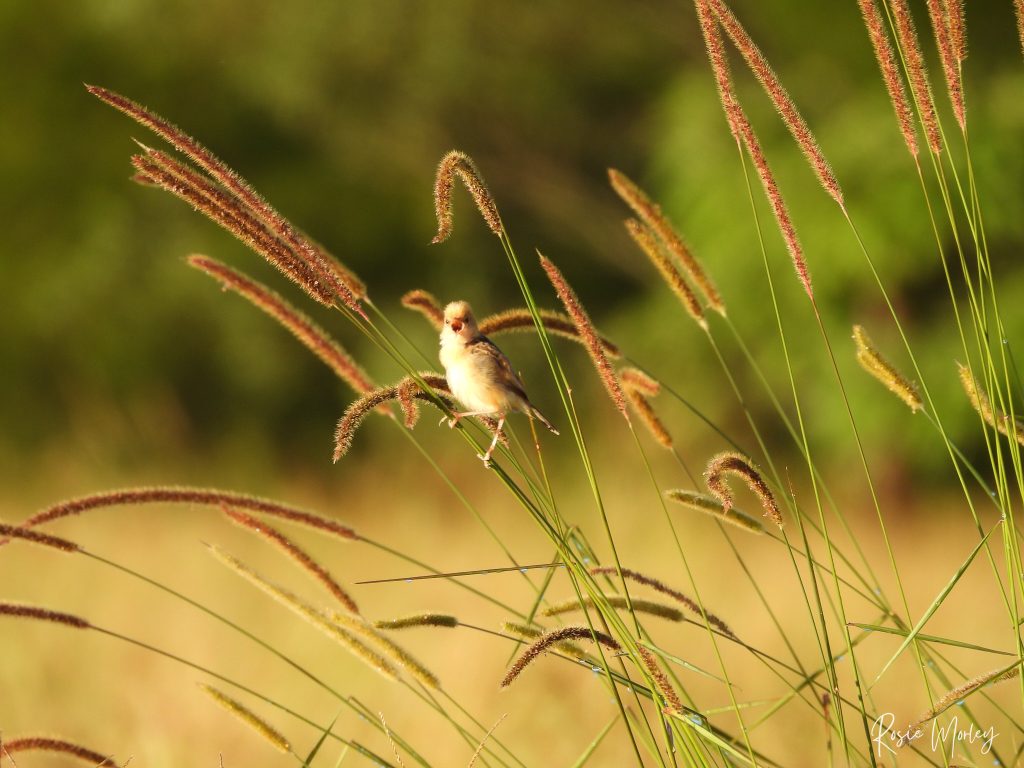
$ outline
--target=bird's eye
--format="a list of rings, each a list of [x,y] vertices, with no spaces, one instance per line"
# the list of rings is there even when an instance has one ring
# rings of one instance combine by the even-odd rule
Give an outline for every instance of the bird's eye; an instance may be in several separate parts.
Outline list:
[[[445,319],[445,321],[444,321],[446,325],[450,325],[450,321],[449,319]]]

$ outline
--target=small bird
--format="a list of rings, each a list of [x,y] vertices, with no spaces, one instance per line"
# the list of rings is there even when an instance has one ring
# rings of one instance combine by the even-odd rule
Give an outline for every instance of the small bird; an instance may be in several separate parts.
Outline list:
[[[469,416],[497,415],[498,424],[494,439],[485,454],[477,456],[487,465],[495,448],[508,411],[519,411],[536,418],[555,434],[560,434],[529,400],[521,380],[515,373],[509,360],[489,338],[481,333],[469,304],[463,300],[448,303],[444,311],[444,324],[440,336],[440,360],[445,369],[447,382],[454,397],[470,410],[455,413],[448,421],[449,428],[454,427],[461,418]]]

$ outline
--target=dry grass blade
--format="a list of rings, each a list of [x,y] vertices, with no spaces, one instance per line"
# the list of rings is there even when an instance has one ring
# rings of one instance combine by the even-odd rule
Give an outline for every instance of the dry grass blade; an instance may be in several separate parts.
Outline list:
[[[106,766],[115,766],[116,764],[112,758],[67,740],[51,737],[21,737],[0,742],[0,756],[32,751],[39,751],[65,755],[79,759],[95,768],[102,768]],[[14,759],[11,757],[12,764]]]
[[[190,255],[187,260],[190,265],[219,281],[224,288],[235,291],[281,324],[335,373],[358,393],[364,393],[374,388],[368,376],[349,354],[321,328],[309,318],[291,305],[274,291],[220,262],[202,255]]]
[[[628,219],[625,223],[626,228],[633,240],[656,268],[689,315],[702,329],[707,330],[708,326],[701,306],[690,286],[668,257],[653,230],[648,226],[635,219]],[[724,313],[724,307],[718,310]]]
[[[322,252],[307,240],[241,177],[199,142],[165,119],[124,96],[103,88],[86,85],[89,92],[151,130],[191,159],[210,176],[233,194],[306,262],[314,272],[316,280],[330,293],[339,297],[347,307],[365,319],[365,315],[353,291],[325,259]]]
[[[241,527],[253,531],[277,546],[297,563],[318,582],[349,611],[358,615],[359,609],[353,598],[335,580],[330,573],[307,553],[279,531],[256,517],[225,507],[224,512],[230,519]]]
[[[925,130],[925,134],[930,148],[936,155],[941,152],[941,139],[923,57],[908,5],[906,0],[889,0],[890,7],[898,41],[901,47],[909,78],[912,92]]]
[[[845,208],[842,191],[832,170],[814,136],[786,90],[760,50],[723,0],[705,0],[761,84],[795,140],[805,155],[823,187],[841,207]]]
[[[733,505],[732,495],[726,482],[726,475],[734,475],[743,480],[748,487],[760,500],[766,516],[781,529],[783,524],[781,512],[771,491],[759,470],[748,457],[734,452],[723,452],[712,457],[705,472],[705,479],[708,487],[712,494],[719,499],[726,510],[730,509]]]
[[[33,528],[62,518],[96,509],[151,504],[195,504],[220,508],[226,506],[268,515],[306,526],[348,540],[360,540],[358,534],[348,527],[329,519],[258,497],[212,489],[166,486],[162,487],[134,488],[100,493],[61,502],[34,515],[22,524],[22,528]]]
[[[897,118],[899,126],[911,155],[916,158],[919,152],[912,114],[904,82],[897,66],[896,59],[890,40],[875,0],[858,0],[865,23],[883,78],[884,83]]]
[[[764,532],[764,527],[760,521],[733,506],[727,508],[718,498],[705,495],[698,492],[682,489],[672,489],[665,492],[668,498],[690,509],[702,512],[722,521],[751,532],[760,534]]]
[[[499,718],[486,733],[474,752],[466,768],[473,768],[478,758],[482,752],[488,740],[493,733],[502,722],[507,717],[507,713],[503,713]]]
[[[624,174],[615,169],[608,169],[611,186],[619,196],[634,212],[672,257],[676,258],[689,278],[699,289],[712,309],[724,315],[725,308],[717,289],[680,234],[663,213],[660,207],[651,200],[649,196]],[[682,277],[671,279],[665,270],[675,273],[674,265],[662,256],[659,247],[648,248],[636,235],[631,228],[630,233],[663,275],[673,289],[679,291],[674,283],[682,281]]]
[[[857,360],[861,367],[907,404],[911,411],[915,412],[924,406],[916,386],[902,375],[898,370],[885,360],[874,346],[863,327],[856,324],[853,328],[853,336],[857,349]]]
[[[628,423],[630,420],[626,409],[624,393],[601,344],[600,338],[580,300],[557,267],[546,257],[540,255],[541,264],[563,305],[579,331],[584,344],[594,364],[600,378],[613,402]]]
[[[512,666],[499,686],[506,689],[515,680],[530,663],[551,646],[566,640],[590,640],[598,642],[614,652],[622,651],[620,644],[607,634],[587,627],[575,626],[570,626],[554,630],[543,635],[533,644],[528,648]]]
[[[290,752],[291,748],[287,739],[265,721],[239,702],[213,687],[205,684],[199,684],[199,687],[224,709],[249,726],[279,751],[286,753]]]
[[[954,46],[947,5],[947,0],[927,0],[927,8],[938,49],[949,96],[954,115],[962,131],[966,129],[964,99],[958,59]]]
[[[459,150],[452,150],[443,158],[438,167],[435,179],[434,198],[439,231],[432,241],[435,245],[444,241],[450,236],[453,218],[452,194],[455,178],[459,178],[467,188],[486,223],[493,233],[500,236],[503,230],[502,225],[495,202],[479,171],[469,156]]]
[[[482,318],[479,325],[480,332],[488,336],[511,332],[526,332],[534,330],[536,326],[529,310],[524,308],[514,308]],[[565,314],[549,310],[539,309],[540,319],[545,329],[553,334],[585,345],[585,341],[573,319]],[[620,357],[621,353],[618,347],[605,337],[599,335],[599,341],[606,355],[613,359]]]

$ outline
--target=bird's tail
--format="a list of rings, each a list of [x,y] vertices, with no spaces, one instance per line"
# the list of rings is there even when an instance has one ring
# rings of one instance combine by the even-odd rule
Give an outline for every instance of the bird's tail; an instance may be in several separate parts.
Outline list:
[[[530,415],[538,420],[554,434],[559,436],[559,432],[539,410],[531,404],[528,404],[528,412]]]

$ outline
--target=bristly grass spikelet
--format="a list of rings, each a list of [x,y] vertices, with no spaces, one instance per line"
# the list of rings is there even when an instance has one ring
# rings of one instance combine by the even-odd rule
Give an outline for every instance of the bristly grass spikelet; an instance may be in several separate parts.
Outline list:
[[[92,768],[102,768],[117,765],[112,758],[67,740],[53,737],[20,737],[13,739],[7,739],[0,741],[0,763],[3,756],[7,755],[15,766],[13,754],[31,751],[47,752],[65,755],[79,759],[86,763]]]
[[[66,539],[15,526],[0,523],[0,543],[7,538],[13,538],[45,546],[69,553],[80,552],[80,546]]]
[[[543,635],[523,653],[510,669],[500,684],[500,688],[507,688],[521,674],[524,669],[542,653],[553,645],[566,640],[592,640],[600,643],[613,652],[618,652],[622,650],[620,644],[610,636],[600,631],[580,626],[569,626],[554,630]]]
[[[927,8],[938,49],[949,96],[954,115],[962,131],[966,129],[963,91],[957,54],[954,49],[948,4],[948,0],[927,0]]]
[[[630,609],[638,613],[644,613],[675,622],[683,621],[683,614],[677,609],[671,606],[653,601],[635,598],[629,600],[623,595],[604,595],[601,600],[611,607],[619,609]],[[572,599],[562,603],[552,605],[543,610],[542,615],[550,617],[571,613],[596,606],[593,598],[588,596],[581,599]]]
[[[440,689],[440,683],[437,677],[403,648],[381,633],[371,624],[361,617],[340,613],[329,609],[326,614],[329,619],[334,622],[344,631],[351,632],[369,640],[375,649],[380,651],[384,656],[405,670],[414,678],[427,688]]]
[[[124,96],[100,87],[86,85],[87,91],[154,132],[192,160],[218,183],[226,188],[296,254],[314,272],[313,284],[307,287],[310,294],[331,297],[326,303],[333,304],[333,297],[337,296],[348,308],[365,319],[367,318],[352,289],[323,258],[322,252],[307,240],[278,212],[240,176],[221,161],[203,145],[168,121]]]
[[[949,32],[954,54],[958,62],[963,62],[967,57],[967,46],[965,26],[964,0],[942,0],[945,19]]]
[[[353,598],[335,580],[328,571],[281,532],[256,517],[225,507],[224,512],[230,519],[241,527],[253,531],[274,544],[282,550],[317,581],[349,611],[358,615],[359,609]]]
[[[96,509],[123,506],[151,504],[195,504],[220,508],[226,506],[264,514],[307,526],[346,540],[359,541],[360,537],[354,530],[335,521],[269,500],[249,495],[210,489],[166,486],[162,487],[134,488],[100,493],[61,502],[38,513],[22,523],[22,528],[33,528],[62,518]]]
[[[459,621],[455,616],[436,613],[422,613],[400,618],[374,621],[373,625],[376,629],[387,630],[400,630],[417,627],[437,627],[454,628],[459,626]]]
[[[504,631],[525,640],[533,641],[544,635],[545,631],[524,623],[512,621],[506,621],[501,625]],[[585,660],[589,656],[581,647],[572,641],[565,640],[552,644],[554,648],[578,660]]]
[[[733,506],[726,508],[718,498],[710,496],[694,491],[683,489],[670,489],[665,492],[666,497],[688,508],[702,512],[722,521],[751,532],[760,534],[764,532],[764,528],[761,522]]]
[[[1024,0],[1014,0],[1014,5],[1017,24],[1018,36],[1023,53],[1024,51]]]
[[[664,701],[666,706],[673,712],[679,713],[683,711],[683,706],[678,694],[673,687],[652,653],[642,645],[638,645],[637,650],[644,666],[654,683],[656,689]]]
[[[371,668],[389,680],[399,680],[399,675],[396,669],[382,656],[370,648],[319,610],[308,604],[289,591],[265,579],[240,561],[213,545],[207,545],[208,550],[216,559],[279,603],[340,644]]]
[[[431,243],[437,244],[443,242],[450,236],[453,217],[452,194],[455,178],[459,178],[470,193],[477,207],[488,226],[494,234],[500,236],[503,230],[496,204],[479,171],[469,156],[459,150],[452,150],[441,160],[436,173],[434,194],[438,231]]]
[[[1020,663],[1018,662],[1008,669],[1005,667],[987,672],[969,680],[945,693],[935,701],[934,707],[921,715],[911,728],[913,729],[940,715],[951,707],[961,702],[966,696],[987,685],[1008,681],[1020,675]]]
[[[708,0],[695,0],[701,28],[725,114],[734,137],[746,147],[762,185],[799,278],[810,299],[815,300],[810,276],[800,243],[786,205],[757,136],[736,97],[723,49],[723,44],[718,25],[713,16]]]
[[[667,429],[650,404],[648,398],[657,395],[660,390],[660,385],[637,369],[630,367],[619,371],[620,380],[624,391],[634,411],[640,418],[656,441],[665,448],[671,450],[673,446],[673,439]]]
[[[144,151],[143,155],[132,155],[131,162],[147,185],[163,189],[191,206],[233,235],[298,285],[313,299],[327,306],[333,305],[334,297],[316,276],[315,271],[235,197],[207,177],[164,153],[141,145]]]
[[[77,629],[91,629],[92,625],[86,620],[75,615],[24,604],[0,601],[0,616],[8,616],[57,623]]]
[[[626,219],[625,224],[626,228],[633,240],[656,268],[664,280],[680,301],[686,311],[702,329],[707,330],[708,326],[701,306],[690,286],[669,259],[652,229],[636,219]]]
[[[714,14],[761,84],[795,140],[805,155],[823,187],[841,208],[845,208],[843,195],[838,182],[818,143],[793,101],[763,54],[723,0],[706,0]]]
[[[704,296],[709,306],[720,314],[725,315],[725,306],[717,289],[678,231],[671,223],[657,204],[637,185],[622,172],[609,168],[608,173],[611,186],[618,195],[634,212],[664,246],[670,255],[678,260],[687,276]],[[672,288],[676,290],[674,283],[664,272],[662,266],[653,254],[638,240],[637,242],[662,273]],[[629,234],[636,236],[628,223]],[[660,249],[653,249],[655,253],[660,253]]]
[[[781,528],[783,524],[781,512],[773,495],[759,470],[748,457],[735,452],[722,452],[712,457],[704,474],[707,485],[712,494],[719,499],[725,509],[732,509],[733,499],[726,480],[727,475],[734,475],[742,479],[748,487],[758,498],[764,510],[764,515]]]
[[[658,592],[674,599],[698,616],[706,615],[708,622],[725,634],[735,638],[735,634],[727,624],[715,615],[705,610],[694,600],[685,594],[668,586],[660,581],[635,570],[623,568],[621,572],[621,577],[652,588]],[[593,576],[601,575],[613,576],[620,573],[619,569],[613,566],[602,566],[589,569]]]
[[[906,0],[888,0],[897,36],[907,68],[911,88],[924,129],[928,144],[934,154],[940,154],[942,149],[941,139],[923,57],[911,14]]]
[[[1011,421],[1009,415],[995,412],[988,396],[979,386],[969,368],[958,363],[958,371],[962,386],[972,406],[982,417],[985,422],[1002,434],[1016,440],[1019,444],[1024,445],[1024,425],[1017,421]]]
[[[535,329],[533,317],[527,308],[514,308],[490,315],[480,320],[479,331],[488,336],[511,332],[528,332]],[[573,319],[565,314],[550,310],[538,309],[541,321],[545,329],[553,334],[584,345],[585,341]],[[599,341],[606,355],[613,359],[619,358],[621,353],[618,347],[605,337],[599,335]]]
[[[239,702],[210,685],[199,683],[199,687],[219,705],[234,716],[249,726],[274,747],[285,754],[291,752],[291,746],[287,739],[265,721]]]
[[[594,364],[599,376],[614,404],[626,420],[630,421],[626,407],[624,393],[605,352],[595,328],[578,297],[556,266],[544,256],[540,254],[540,262],[563,305],[579,331],[585,346]]]
[[[916,386],[902,375],[898,370],[882,357],[871,341],[863,327],[859,325],[854,325],[852,330],[857,350],[857,360],[861,367],[907,404],[911,411],[915,412],[923,407],[923,403]]]
[[[442,329],[444,316],[443,308],[435,296],[424,290],[415,289],[408,292],[401,297],[402,306],[417,312],[424,316],[438,332]]]
[[[898,68],[894,51],[875,0],[858,0],[862,14],[889,97],[894,109],[902,135],[909,151],[914,158],[918,157],[919,151],[916,132],[913,122],[913,116],[904,81]]]
[[[254,280],[218,261],[202,255],[195,254],[187,257],[187,263],[219,281],[224,288],[235,291],[281,324],[333,371],[342,380],[349,384],[356,392],[362,394],[374,388],[368,376],[349,354],[319,326],[275,292]]]

